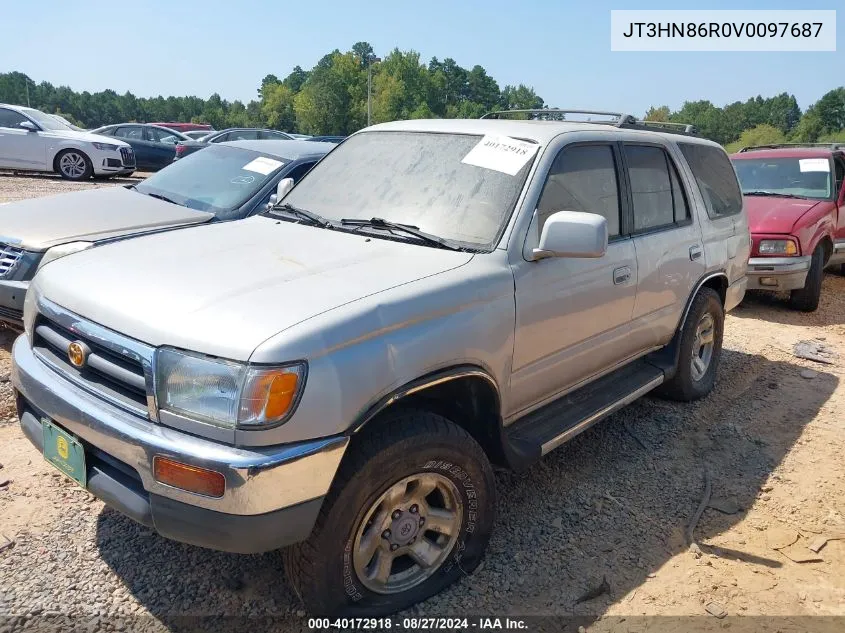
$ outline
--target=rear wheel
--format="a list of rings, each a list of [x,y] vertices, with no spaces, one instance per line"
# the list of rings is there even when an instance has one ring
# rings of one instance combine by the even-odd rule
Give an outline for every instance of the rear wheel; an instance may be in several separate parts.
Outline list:
[[[659,388],[656,393],[666,398],[681,401],[693,401],[706,395],[713,389],[721,355],[724,321],[724,310],[720,297],[713,289],[705,287],[700,289],[691,306],[681,334],[678,368],[674,377]]]
[[[322,616],[376,616],[396,612],[434,595],[474,569],[482,558],[492,529],[494,514],[494,483],[491,466],[479,445],[463,429],[435,413],[414,410],[395,413],[349,449],[319,516],[313,532],[307,541],[285,550],[286,571],[294,589],[311,613]]]
[[[806,312],[810,312],[814,311],[818,308],[822,286],[824,273],[824,249],[820,243],[812,254],[811,265],[806,278],[804,287],[800,289],[792,290],[790,294],[790,303],[792,307],[798,310]]]
[[[76,149],[70,149],[62,151],[58,154],[55,160],[55,166],[56,170],[63,178],[73,181],[80,181],[89,179],[93,173],[93,166],[87,155],[81,151]]]

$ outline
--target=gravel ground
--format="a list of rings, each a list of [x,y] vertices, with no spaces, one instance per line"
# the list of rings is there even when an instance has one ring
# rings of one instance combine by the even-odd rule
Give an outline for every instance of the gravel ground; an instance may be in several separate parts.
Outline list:
[[[442,616],[466,614],[583,616],[587,630],[629,630],[638,616],[703,616],[682,622],[685,629],[761,621],[733,616],[778,617],[771,629],[793,630],[788,623],[803,616],[845,616],[845,540],[830,540],[811,562],[795,562],[820,535],[845,534],[845,485],[844,435],[845,277],[827,275],[821,308],[813,314],[793,313],[781,297],[751,296],[728,317],[718,385],[709,397],[689,405],[644,398],[563,446],[523,475],[498,474],[498,518],[488,555],[476,573],[405,615]],[[0,628],[83,630],[286,630],[307,629],[307,617],[286,583],[279,554],[243,556],[218,553],[165,540],[111,510],[46,465],[16,425],[7,377],[12,334],[0,332],[0,532],[15,543],[0,552],[0,616]],[[61,190],[69,184],[47,177],[0,177],[0,199]],[[832,366],[793,357],[793,344],[801,340],[823,341],[839,354]],[[707,508],[694,530],[696,545],[688,547],[684,534],[703,494],[705,468],[712,483],[712,503],[733,514]],[[605,580],[610,591],[576,605],[577,598]],[[672,630],[666,617],[645,621],[649,630]],[[705,615],[715,602],[730,615],[727,621]],[[602,624],[626,622],[620,629]]]

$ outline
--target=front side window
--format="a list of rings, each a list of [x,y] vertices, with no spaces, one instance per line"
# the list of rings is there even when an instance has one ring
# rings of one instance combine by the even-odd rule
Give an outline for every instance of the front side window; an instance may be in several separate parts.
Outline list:
[[[641,146],[625,144],[625,153],[628,169],[633,207],[634,232],[648,231],[686,220],[688,213],[686,202],[680,182],[667,154],[662,148],[653,146]]]
[[[146,128],[146,132],[149,134],[148,140],[155,142],[170,144],[175,145],[178,141],[182,140],[170,131],[156,128]]]
[[[705,204],[709,217],[715,218],[733,215],[740,213],[742,209],[742,197],[735,172],[727,155],[722,149],[713,146],[694,143],[678,143],[679,148],[686,159],[695,179]]]
[[[737,158],[732,161],[744,195],[765,195],[819,199],[827,199],[832,196],[833,190],[829,159],[825,157],[821,158]]]
[[[529,155],[514,176],[497,168],[479,166],[461,161],[482,141],[482,136],[469,134],[383,131],[360,133],[352,136],[318,163],[285,198],[286,203],[309,210],[333,221],[380,218],[386,221],[412,225],[429,234],[473,248],[488,249],[493,247],[511,214],[536,154]]]
[[[18,128],[21,123],[28,120],[26,117],[15,111],[2,108],[0,108],[0,127],[11,128]]]
[[[247,140],[257,140],[259,137],[259,132],[256,130],[239,130],[230,132],[227,141]]]
[[[139,140],[143,140],[143,129],[137,126],[124,126],[116,129],[113,134],[116,137],[139,141]]]
[[[620,232],[620,206],[616,164],[611,145],[584,145],[564,148],[557,156],[551,168],[538,204],[538,229],[541,235],[544,224],[549,216],[558,211],[577,211],[601,215],[606,217],[609,237],[619,236]]]

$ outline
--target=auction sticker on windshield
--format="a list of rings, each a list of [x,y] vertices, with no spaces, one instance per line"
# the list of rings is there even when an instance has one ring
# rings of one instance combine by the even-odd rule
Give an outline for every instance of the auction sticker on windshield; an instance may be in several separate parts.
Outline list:
[[[462,163],[498,171],[514,176],[535,155],[539,145],[504,136],[487,135],[463,158]]]
[[[282,166],[284,163],[280,161],[264,157],[258,157],[245,165],[242,169],[259,173],[263,175],[267,175]]]
[[[799,166],[800,172],[829,172],[831,169],[827,158],[812,158],[810,159],[799,159]]]

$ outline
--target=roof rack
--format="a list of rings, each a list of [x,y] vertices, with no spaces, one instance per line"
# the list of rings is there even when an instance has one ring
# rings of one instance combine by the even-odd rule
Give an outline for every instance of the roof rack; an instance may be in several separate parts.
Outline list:
[[[837,149],[845,149],[845,143],[781,143],[777,144],[769,144],[750,146],[741,148],[738,153],[762,149],[798,148],[824,148],[836,150]]]
[[[542,109],[519,109],[488,112],[480,118],[485,119],[495,119],[508,118],[512,115],[529,115],[529,120],[566,121],[570,123],[583,123],[613,125],[620,128],[658,131],[697,136],[697,130],[694,125],[682,123],[649,121],[636,119],[633,115],[616,112],[571,109],[546,108]],[[569,120],[565,117],[570,114],[610,117],[615,120],[585,120]]]

